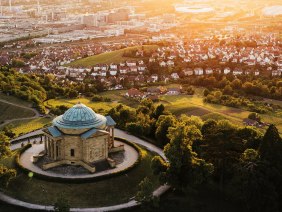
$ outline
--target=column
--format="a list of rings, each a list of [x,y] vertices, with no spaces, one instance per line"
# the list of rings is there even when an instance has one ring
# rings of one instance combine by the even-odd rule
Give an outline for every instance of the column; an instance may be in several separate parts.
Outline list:
[[[54,143],[52,139],[51,140],[51,158],[54,159]]]
[[[51,148],[50,139],[51,138],[47,137],[48,149],[48,156],[51,157]]]
[[[53,156],[54,160],[57,160],[57,152],[56,143],[57,142],[53,141],[53,145],[54,153],[53,151],[54,156],[53,154],[54,158]]]
[[[47,146],[46,139],[46,135],[44,136],[45,140],[44,138],[44,143],[45,153],[47,153]],[[41,137],[41,142],[43,139],[43,137]]]
[[[112,126],[112,147],[114,147],[114,128]]]

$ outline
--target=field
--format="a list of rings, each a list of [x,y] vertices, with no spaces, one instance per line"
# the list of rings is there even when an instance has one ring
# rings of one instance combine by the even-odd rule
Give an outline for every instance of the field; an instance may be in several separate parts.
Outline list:
[[[200,96],[190,96],[184,95],[172,96],[168,96],[166,95],[161,97],[161,102],[165,105],[167,109],[177,116],[183,114],[199,116],[203,118],[204,120],[212,117],[216,117],[216,119],[228,119],[237,124],[241,124],[243,119],[248,117],[249,112],[239,109],[218,105],[209,104],[204,102],[202,97]]]
[[[125,175],[115,177],[102,181],[78,184],[68,184],[43,181],[35,178],[30,178],[25,174],[18,172],[18,176],[15,179],[4,192],[9,195],[24,201],[40,204],[54,204],[59,194],[64,194],[72,207],[97,207],[106,206],[128,202],[133,197],[134,197],[137,191],[137,185],[146,177],[150,178],[155,188],[159,186],[157,177],[153,175],[150,165],[151,160],[154,155],[146,150],[142,150],[147,152],[146,154],[142,154],[142,158],[141,163]],[[13,159],[12,157],[1,162],[12,167],[14,166]]]
[[[36,114],[31,110],[30,110],[22,108],[2,102],[0,102],[0,123],[6,120],[14,119],[19,118],[25,118],[34,116]]]
[[[64,105],[68,107],[72,107],[73,106],[79,102],[84,104],[92,108],[95,112],[103,114],[109,110],[113,107],[115,107],[118,103],[114,101],[112,102],[94,102],[89,99],[85,98],[80,98],[76,99],[52,99],[45,102],[45,106],[50,107],[50,106],[55,107],[60,105]]]
[[[31,107],[32,105],[32,103],[25,101],[13,96],[8,96],[4,94],[1,91],[0,94],[0,98],[1,100],[5,100],[10,102],[16,104],[28,107]]]
[[[15,121],[9,124],[12,126],[11,129],[16,135],[16,137],[22,134],[24,134],[32,131],[35,130],[42,128],[47,125],[51,123],[52,119],[50,118],[43,117],[34,119],[30,120],[27,120]]]
[[[105,64],[118,63],[123,62],[127,60],[131,60],[135,58],[125,57],[123,57],[124,52],[127,51],[141,49],[142,47],[143,46],[136,46],[134,47],[130,47],[114,51],[102,53],[103,54],[96,55],[81,59],[75,61],[67,65],[67,66],[76,67],[89,67],[93,66],[97,64]],[[159,46],[155,45],[144,45],[143,48],[146,50],[153,50],[157,48]]]
[[[247,118],[251,112],[243,109],[229,107],[215,104],[211,104],[204,102],[203,97],[203,88],[195,88],[195,95],[191,96],[187,95],[164,95],[160,96],[159,102],[155,103],[156,105],[160,104],[164,104],[166,108],[171,112],[177,116],[179,116],[182,114],[198,116],[204,120],[211,119],[220,120],[225,119],[229,120],[233,123],[238,125],[243,126],[243,119]],[[113,102],[93,102],[87,98],[73,99],[72,100],[66,99],[56,99],[48,100],[45,105],[49,106],[66,105],[71,106],[80,101],[94,109],[94,111],[100,113],[104,114],[110,109],[120,103],[128,106],[133,108],[137,108],[140,103],[136,100],[124,97],[126,90],[119,90],[117,91],[108,91],[100,93],[101,96],[110,98]],[[282,114],[274,113],[269,113],[267,114],[262,114],[261,116],[263,121],[267,123],[274,123],[282,134]],[[282,105],[281,101],[273,101],[271,102],[278,105]],[[179,86],[178,84],[172,84],[167,87],[172,87]]]

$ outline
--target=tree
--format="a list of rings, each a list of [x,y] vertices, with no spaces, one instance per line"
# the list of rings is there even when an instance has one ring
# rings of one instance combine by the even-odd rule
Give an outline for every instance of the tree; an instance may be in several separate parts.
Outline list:
[[[10,169],[2,165],[0,165],[0,184],[7,187],[11,180],[15,177],[16,177],[16,170],[12,169]],[[11,155],[10,144],[8,140],[8,137],[1,132],[0,135],[0,159],[7,157]]]
[[[1,164],[0,165],[0,185],[3,187],[7,187],[12,179],[16,177],[16,170],[14,169],[10,169],[6,167]]]
[[[3,129],[4,134],[10,138],[14,138],[16,134],[11,130],[12,125],[11,127],[10,125],[8,126],[6,125]]]
[[[151,181],[150,181],[148,177],[145,177],[140,183],[138,186],[138,191],[135,197],[135,200],[140,203],[142,204],[143,208],[145,208],[145,210],[153,210],[157,208],[158,206],[159,200],[157,197],[153,196],[153,185]]]
[[[126,130],[134,135],[137,135],[142,136],[143,134],[143,128],[141,124],[139,123],[133,122],[129,122],[131,123],[127,123],[126,126]]]
[[[155,136],[158,142],[164,146],[168,143],[169,143],[169,139],[167,135],[168,133],[168,129],[176,124],[176,118],[172,115],[161,115],[156,123],[156,127]]]
[[[231,87],[234,89],[241,89],[242,85],[242,83],[240,79],[234,79],[231,83]]]
[[[158,105],[154,112],[154,116],[153,117],[157,120],[160,116],[164,114],[165,108],[163,104],[159,104],[161,105]]]
[[[215,168],[214,175],[214,180],[219,181],[222,188],[226,182],[226,180],[231,178],[234,172],[235,167],[239,160],[241,155],[244,150],[244,145],[243,141],[237,134],[238,127],[225,120],[221,120],[216,123],[213,121],[209,121],[204,124],[202,128],[203,134],[203,140],[200,146],[201,151],[201,155],[204,159],[213,164]]]
[[[258,130],[255,127],[247,126],[238,129],[237,134],[245,143],[245,148],[259,149],[258,148],[262,140],[263,134]]]
[[[281,138],[277,129],[274,125],[270,125],[266,132],[264,136],[261,144],[259,148],[259,152],[261,156],[262,159],[270,162],[271,164],[276,165],[280,167],[281,166],[282,168],[282,153],[281,155],[282,149],[282,142]]]
[[[78,96],[78,92],[75,90],[70,90],[68,95],[70,99],[71,98],[76,98]]]
[[[54,205],[54,211],[57,212],[69,212],[70,210],[69,202],[68,201],[64,196],[64,195],[61,194],[57,199]]]
[[[259,114],[252,112],[254,113],[250,113],[248,116],[248,118],[259,122],[261,121],[261,116],[260,118]]]
[[[223,94],[228,95],[232,95],[233,94],[233,90],[231,86],[230,85],[226,85],[223,90]]]
[[[216,127],[217,127],[217,123],[216,121],[212,119],[208,119],[207,122],[206,120],[202,126],[201,131],[204,138],[205,138],[213,134]]]
[[[4,158],[7,157],[11,155],[10,144],[8,137],[2,132],[0,132],[0,158]]]
[[[181,122],[185,123],[186,126],[190,126],[193,125],[197,127],[195,128],[201,129],[203,124],[203,122],[201,118],[197,116],[190,116],[190,117],[186,115],[181,115],[180,120]]]
[[[259,148],[259,153],[263,162],[268,164],[268,167],[272,169],[271,170],[268,175],[268,176],[270,180],[273,184],[278,194],[279,199],[278,202],[281,203],[282,199],[282,153],[281,155],[282,149],[282,141],[280,137],[279,133],[277,129],[274,125],[270,125],[266,132],[264,136],[261,144]],[[280,205],[280,210],[282,207],[282,205]]]
[[[169,133],[170,143],[166,145],[164,149],[164,153],[167,158],[169,162],[167,165],[166,171],[162,171],[161,169],[155,170],[159,175],[161,170],[161,174],[163,175],[163,180],[169,184],[173,187],[179,190],[184,191],[190,186],[201,184],[208,180],[209,175],[213,172],[213,168],[212,164],[207,163],[203,160],[198,158],[196,153],[192,151],[192,147],[190,145],[193,141],[187,136],[189,128],[183,124],[169,129]],[[154,163],[157,163],[156,160],[160,160],[156,158]],[[155,166],[159,168],[161,167]]]
[[[260,161],[259,155],[257,151],[253,149],[248,149],[244,151],[241,157],[240,163],[237,168],[234,179],[232,181],[232,190],[234,198],[239,199],[246,207],[246,211],[256,211],[260,212],[269,211],[278,211],[278,195],[272,182],[269,177],[270,175],[271,169],[269,169],[268,164]]]

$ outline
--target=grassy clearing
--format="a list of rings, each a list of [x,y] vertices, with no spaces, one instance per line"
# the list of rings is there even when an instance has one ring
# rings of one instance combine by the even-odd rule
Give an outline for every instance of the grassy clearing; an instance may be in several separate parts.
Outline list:
[[[11,129],[16,135],[17,136],[21,135],[19,134],[24,134],[32,131],[35,130],[42,128],[46,125],[51,123],[52,119],[51,118],[43,117],[41,118],[40,118],[29,120],[15,121],[11,123]]]
[[[171,96],[166,96],[166,95],[161,97],[161,101],[165,104],[168,110],[169,110],[176,115],[186,114],[189,115],[194,115],[202,117],[203,116],[204,117],[211,113],[215,113],[219,114],[223,117],[239,124],[242,122],[242,119],[247,117],[249,113],[250,112],[246,111],[240,109],[232,108],[224,106],[205,103],[203,100],[203,97],[199,96],[189,96],[185,95]]]
[[[133,50],[142,49],[142,47],[146,50],[153,50],[158,48],[158,46],[156,45],[143,45],[145,46],[140,46],[130,47],[114,51],[102,53],[103,54],[96,55],[78,60],[75,61],[69,64],[68,65],[68,66],[75,67],[89,67],[93,66],[97,64],[105,64],[118,63],[123,62],[127,60],[131,60],[135,58],[125,57],[123,57],[124,52],[126,51]]]
[[[127,91],[125,90],[116,90],[114,91],[108,91],[100,93],[101,96],[110,98],[113,102],[120,103],[124,104],[130,107],[137,108],[139,104],[139,101],[133,99],[127,98],[124,96]]]
[[[243,119],[248,117],[251,112],[241,109],[218,105],[206,103],[203,101],[203,97],[199,95],[192,96],[182,95],[177,96],[161,96],[161,102],[165,104],[168,110],[169,110],[176,115],[186,114],[189,115],[194,115],[199,116],[206,120],[210,118],[213,118],[217,120],[227,119],[231,121],[236,124],[241,125],[243,124]],[[268,123],[272,123],[276,125],[282,132],[282,117],[277,115],[276,113],[265,114],[261,115],[263,120]]]
[[[35,113],[31,110],[26,109],[15,106],[1,102],[0,103],[0,123],[6,120],[14,119],[31,117],[35,115]]]
[[[5,193],[18,199],[32,203],[43,204],[53,204],[60,193],[64,193],[68,199],[72,207],[97,207],[113,205],[128,202],[133,197],[134,197],[137,191],[137,186],[146,176],[150,178],[155,188],[159,185],[157,177],[153,175],[150,165],[153,154],[149,152],[147,152],[142,159],[140,164],[128,173],[127,174],[102,181],[90,183],[76,184],[69,184],[50,182],[45,181],[34,178],[30,178],[19,171],[17,178],[11,183],[7,189],[3,189]]]
[[[79,102],[84,104],[91,108],[96,112],[99,113],[104,114],[113,107],[114,107],[119,104],[116,102],[94,102],[87,98],[80,98],[76,99],[52,99],[45,102],[45,106],[54,107],[58,106],[63,105],[70,107],[71,107],[78,103]]]
[[[1,91],[0,93],[0,99],[8,101],[12,103],[18,104],[21,105],[28,107],[31,107],[32,105],[32,103],[25,101],[13,96],[7,96],[7,95],[2,93]]]

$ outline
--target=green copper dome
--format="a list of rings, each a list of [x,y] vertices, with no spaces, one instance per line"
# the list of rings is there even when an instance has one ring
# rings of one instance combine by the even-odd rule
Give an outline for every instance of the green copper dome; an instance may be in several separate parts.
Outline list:
[[[57,117],[53,120],[53,123],[56,127],[66,129],[84,129],[95,128],[99,128],[102,126],[106,125],[107,119],[103,116],[99,114],[96,114],[92,109],[88,107],[83,104],[79,103],[74,106],[68,110],[62,115]]]

